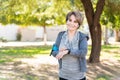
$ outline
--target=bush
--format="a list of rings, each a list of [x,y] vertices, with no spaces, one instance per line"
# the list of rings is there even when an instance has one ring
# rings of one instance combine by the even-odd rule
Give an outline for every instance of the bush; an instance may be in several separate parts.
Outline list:
[[[8,40],[3,37],[1,37],[0,40],[2,42],[8,42],[6,41]]]

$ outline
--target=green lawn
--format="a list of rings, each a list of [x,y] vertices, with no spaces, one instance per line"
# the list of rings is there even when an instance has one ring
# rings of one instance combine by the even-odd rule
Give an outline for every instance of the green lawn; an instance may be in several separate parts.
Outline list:
[[[38,47],[32,46],[28,47],[4,47],[0,48],[0,63],[2,63],[12,61],[15,59],[20,58],[30,58],[35,56],[33,55],[42,54],[49,54],[51,49],[51,46],[40,46]]]
[[[30,47],[4,47],[0,48],[0,63],[9,62],[7,61],[12,61],[17,58],[29,58],[34,56],[35,55],[40,54],[44,55],[42,54],[49,54],[51,50],[51,46],[36,46],[38,47],[32,46],[28,46]],[[108,57],[109,56],[110,58],[111,54],[113,58],[114,57],[118,59],[120,59],[120,55],[118,54],[120,49],[120,46],[115,46],[109,45],[107,46],[103,45],[102,47],[101,54],[101,58],[103,58],[107,56]],[[89,57],[91,46],[89,46],[88,49],[88,56],[86,57]]]

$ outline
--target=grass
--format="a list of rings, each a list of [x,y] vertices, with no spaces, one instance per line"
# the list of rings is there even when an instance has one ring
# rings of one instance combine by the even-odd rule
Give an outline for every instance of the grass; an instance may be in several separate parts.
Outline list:
[[[30,58],[35,56],[33,55],[42,54],[49,54],[51,49],[51,46],[40,46],[38,47],[32,46],[28,47],[6,47],[0,48],[0,63],[9,62],[15,60],[13,59],[22,58]]]
[[[102,58],[108,58],[120,60],[120,51],[119,53],[120,49],[120,44],[119,46],[117,45],[107,45],[105,46],[106,45],[102,46],[101,57]]]
[[[120,51],[120,45],[102,45],[101,47],[101,51],[100,58],[102,59],[107,58],[111,58],[109,57],[115,58],[119,60],[120,60],[120,54],[119,49]],[[90,54],[91,46],[88,46],[88,53],[87,58],[88,58]]]
[[[105,75],[102,75],[98,76],[96,80],[110,80],[111,76]]]
[[[34,56],[35,55],[40,54],[38,55],[43,54],[49,54],[51,50],[51,47],[53,46],[36,46],[38,47],[32,46],[28,46],[30,47],[4,47],[0,48],[0,63],[8,62],[9,61],[13,61],[13,59],[20,58],[29,58]],[[101,57],[104,58],[107,56],[111,56],[112,54],[112,58],[114,55],[115,58],[120,59],[120,55],[118,53],[120,52],[118,52],[120,49],[120,47],[118,46],[106,45],[108,46],[104,45],[102,47],[101,53]],[[89,58],[91,46],[89,46],[88,49],[88,56]]]

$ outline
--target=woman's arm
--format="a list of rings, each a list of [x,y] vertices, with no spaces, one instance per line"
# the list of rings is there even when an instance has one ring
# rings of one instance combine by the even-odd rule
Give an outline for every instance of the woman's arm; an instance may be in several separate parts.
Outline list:
[[[58,49],[58,50],[53,50],[51,54],[51,56],[52,54],[55,58],[56,56],[59,52],[59,48],[60,43],[62,36],[63,35],[65,31],[62,31],[61,33],[60,31],[57,37],[54,45],[56,45],[56,46]]]
[[[87,38],[85,36],[79,43],[79,49],[75,50],[77,49],[71,49],[70,51],[70,55],[73,55],[79,57],[85,57],[87,53],[88,48],[87,50],[88,45],[87,42]]]

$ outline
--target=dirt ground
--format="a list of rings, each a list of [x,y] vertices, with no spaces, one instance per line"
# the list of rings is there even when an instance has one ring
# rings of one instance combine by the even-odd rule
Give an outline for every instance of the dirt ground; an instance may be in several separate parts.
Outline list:
[[[43,55],[45,56],[38,56],[34,58],[27,58],[15,60],[14,62],[10,62],[2,64],[0,64],[0,80],[58,80],[58,69],[57,60],[54,58],[47,55]],[[114,60],[110,60],[106,59],[108,60],[103,60],[99,63],[95,64],[92,64],[88,63],[88,70],[86,76],[87,76],[87,80],[96,80],[96,77],[106,77],[105,75],[108,75],[106,76],[111,78],[109,79],[112,80],[120,80],[120,61]],[[106,80],[105,78],[104,80]]]

